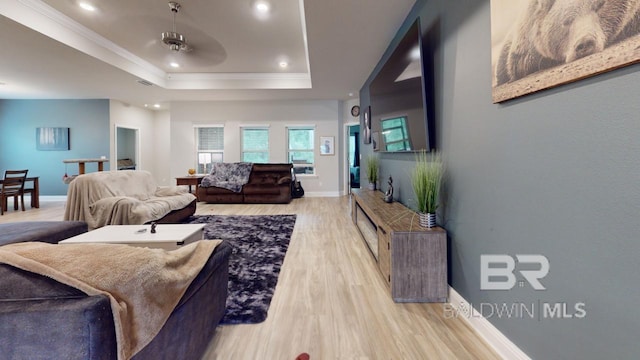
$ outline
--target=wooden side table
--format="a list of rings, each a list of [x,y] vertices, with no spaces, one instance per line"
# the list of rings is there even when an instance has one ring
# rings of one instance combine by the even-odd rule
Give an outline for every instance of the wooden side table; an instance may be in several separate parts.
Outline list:
[[[79,171],[79,175],[85,174],[85,164],[88,163],[98,163],[98,171],[103,171],[104,167],[103,163],[110,161],[107,159],[97,158],[99,159],[71,159],[63,160],[63,163],[67,164],[68,163],[78,163]]]
[[[204,174],[196,174],[192,176],[190,176],[176,177],[176,181],[177,185],[187,185],[189,189],[189,192],[192,193],[197,196],[197,190],[202,180],[206,175]],[[195,191],[192,191],[192,186],[195,186]]]

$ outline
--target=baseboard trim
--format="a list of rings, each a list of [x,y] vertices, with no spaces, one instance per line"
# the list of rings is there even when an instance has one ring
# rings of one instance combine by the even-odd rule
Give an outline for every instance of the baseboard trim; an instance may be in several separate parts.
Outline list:
[[[40,196],[39,199],[42,202],[54,202],[65,201],[67,200],[67,196],[65,195],[61,195],[57,196],[53,195],[49,195],[45,196]],[[25,200],[27,197],[28,196],[25,196]]]
[[[338,197],[340,196],[340,192],[338,191],[332,191],[330,192],[305,192],[305,197]]]
[[[474,308],[471,308],[472,313],[466,316],[460,315],[459,317],[463,319],[490,345],[503,359],[526,360],[532,360],[527,355],[485,318]],[[449,287],[449,302],[454,309],[458,309],[469,308],[469,302],[462,297],[454,288]]]

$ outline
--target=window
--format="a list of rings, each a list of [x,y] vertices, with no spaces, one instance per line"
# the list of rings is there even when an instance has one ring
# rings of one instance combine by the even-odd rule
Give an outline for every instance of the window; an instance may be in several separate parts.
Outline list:
[[[288,135],[288,160],[292,163],[296,174],[304,174],[311,175],[315,174],[314,157],[314,145],[315,129],[311,127],[291,127],[287,129]]]
[[[396,118],[385,119],[381,121],[383,138],[385,146],[385,151],[410,151],[411,147],[407,125],[407,117],[398,117]]]
[[[213,163],[223,161],[224,145],[224,129],[221,125],[216,127],[195,127],[196,147],[196,153],[197,173],[204,174],[210,173]]]
[[[241,129],[242,133],[241,139],[242,143],[242,161],[246,162],[261,163],[269,163],[269,129],[265,127],[245,127]]]

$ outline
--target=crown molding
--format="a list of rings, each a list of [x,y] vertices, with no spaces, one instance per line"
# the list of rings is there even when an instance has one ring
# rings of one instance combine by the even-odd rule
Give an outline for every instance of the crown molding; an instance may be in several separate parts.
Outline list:
[[[171,89],[311,89],[311,79],[309,74],[303,73],[171,73],[167,75],[166,88]]]

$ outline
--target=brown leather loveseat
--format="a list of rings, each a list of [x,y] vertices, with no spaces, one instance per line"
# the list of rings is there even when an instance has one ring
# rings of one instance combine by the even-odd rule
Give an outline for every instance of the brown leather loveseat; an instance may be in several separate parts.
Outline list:
[[[251,169],[248,182],[244,184],[239,192],[235,192],[221,187],[213,186],[199,186],[197,195],[199,200],[209,203],[289,203],[291,200],[291,183],[292,179],[291,174],[292,164],[263,164],[253,163]]]

